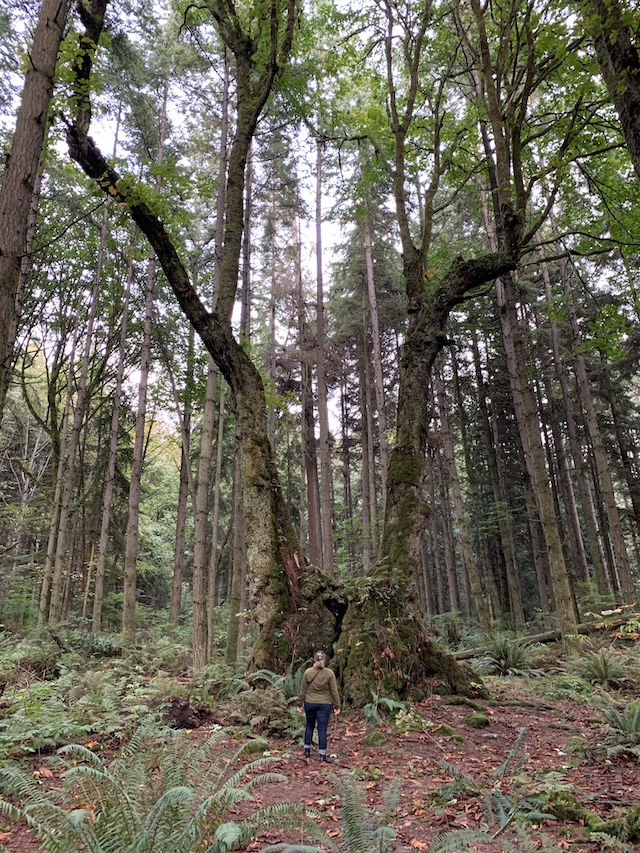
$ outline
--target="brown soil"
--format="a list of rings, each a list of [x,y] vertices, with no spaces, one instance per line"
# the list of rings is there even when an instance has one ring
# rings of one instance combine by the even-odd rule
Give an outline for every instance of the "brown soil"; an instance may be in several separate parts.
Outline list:
[[[493,699],[480,703],[491,725],[476,730],[462,721],[473,710],[466,705],[452,704],[448,697],[435,696],[416,707],[430,724],[424,731],[401,732],[392,725],[379,726],[387,741],[378,747],[365,747],[364,740],[369,732],[360,717],[340,716],[332,720],[329,732],[329,749],[333,760],[331,765],[320,763],[315,749],[309,762],[303,759],[301,746],[272,740],[271,754],[278,760],[268,768],[286,775],[286,781],[259,788],[255,802],[230,812],[229,820],[244,817],[249,809],[280,802],[302,802],[320,813],[322,823],[339,844],[340,834],[339,804],[333,784],[334,774],[348,771],[358,779],[369,806],[379,805],[384,786],[396,776],[402,779],[401,803],[392,826],[397,832],[395,849],[424,851],[435,837],[449,829],[461,828],[497,830],[497,824],[488,823],[484,807],[486,795],[498,785],[492,774],[511,753],[522,728],[527,729],[524,737],[526,764],[505,774],[499,786],[502,793],[523,796],[545,788],[544,774],[556,770],[578,801],[607,820],[615,817],[640,800],[640,764],[629,758],[609,758],[600,751],[574,757],[565,750],[569,738],[580,737],[595,747],[604,740],[609,727],[591,705],[572,699],[548,699],[534,679],[492,679],[488,684]],[[587,853],[604,850],[640,850],[640,845],[603,846],[601,842],[590,840],[582,825],[545,820],[531,834],[542,848],[541,835],[552,839],[559,849]],[[12,853],[38,853],[42,849],[24,826],[0,833],[0,842]],[[444,803],[433,796],[453,778],[451,766],[478,784],[476,791],[463,791]],[[265,846],[282,840],[316,844],[312,838],[300,838],[271,829],[262,833],[244,852],[255,853]],[[442,723],[452,727],[465,739],[462,744],[437,730]],[[502,848],[497,841],[471,848],[484,853],[498,853]],[[512,826],[504,830],[504,838],[514,839]],[[196,737],[205,736],[206,729],[199,729]]]

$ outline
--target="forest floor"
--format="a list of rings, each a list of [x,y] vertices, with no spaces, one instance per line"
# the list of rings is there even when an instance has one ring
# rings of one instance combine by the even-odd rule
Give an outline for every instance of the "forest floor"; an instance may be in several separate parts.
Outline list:
[[[343,714],[331,720],[329,735],[330,766],[319,761],[315,748],[309,761],[303,759],[301,746],[270,739],[270,753],[277,759],[268,769],[281,773],[287,779],[257,788],[255,801],[228,812],[228,820],[243,818],[249,809],[285,802],[303,803],[320,814],[321,822],[339,846],[341,834],[340,806],[335,787],[336,775],[350,774],[372,810],[379,806],[385,786],[398,776],[402,781],[399,806],[391,825],[397,833],[393,850],[428,851],[437,835],[452,829],[483,829],[496,834],[498,824],[487,820],[486,803],[491,793],[497,791],[519,802],[535,793],[549,791],[561,781],[583,806],[609,820],[640,801],[640,764],[626,757],[609,758],[595,747],[606,738],[608,726],[593,704],[542,686],[545,679],[493,678],[485,680],[492,699],[478,702],[490,722],[485,728],[472,728],[463,721],[472,709],[464,704],[452,704],[452,698],[435,695],[415,707],[429,724],[421,730],[401,731],[391,723],[376,726],[386,740],[377,747],[364,745],[370,731],[359,718]],[[593,841],[579,823],[542,819],[537,826],[527,829],[527,839],[540,850],[546,849],[543,837],[555,843],[553,849],[589,853],[604,850],[640,850],[640,845]],[[24,825],[0,834],[0,841],[10,853],[36,853],[42,849]],[[316,844],[313,839],[269,828],[245,849],[244,853],[256,853],[266,846],[283,841]],[[516,844],[514,823],[495,835],[495,841],[464,849],[495,853],[506,849],[500,844],[502,838]],[[492,775],[512,753],[524,728],[522,762],[514,761],[498,782]],[[449,798],[441,796],[444,787],[455,782],[457,773],[462,773],[469,781]],[[594,747],[573,756],[567,748],[569,740],[578,737]],[[459,738],[437,732],[442,723],[454,728]],[[192,733],[194,738],[206,737],[205,727]]]

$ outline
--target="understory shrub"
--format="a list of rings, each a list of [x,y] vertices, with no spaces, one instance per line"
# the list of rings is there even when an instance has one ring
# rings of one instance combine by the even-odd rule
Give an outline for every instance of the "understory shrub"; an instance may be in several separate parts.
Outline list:
[[[610,648],[597,651],[587,651],[573,662],[573,670],[591,684],[600,686],[605,690],[622,688],[631,675],[629,659],[625,653]]]
[[[609,752],[614,753],[625,749],[631,752],[640,760],[640,700],[637,700],[620,708],[614,706],[602,708],[603,714],[611,729],[611,734],[607,740],[609,744]]]
[[[256,734],[272,735],[281,738],[293,739],[302,733],[302,725],[301,716],[282,691],[275,687],[267,687],[242,691],[233,698],[230,711],[228,717],[240,725],[248,727]]]
[[[541,675],[540,670],[534,668],[534,650],[530,644],[510,637],[506,635],[500,635],[495,637],[487,647],[485,654],[478,664],[479,671],[502,676],[511,676],[532,677]]]

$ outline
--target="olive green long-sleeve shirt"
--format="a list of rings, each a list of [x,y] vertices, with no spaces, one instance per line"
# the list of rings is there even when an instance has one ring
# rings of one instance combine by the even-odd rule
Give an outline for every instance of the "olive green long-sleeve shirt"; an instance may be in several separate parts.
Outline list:
[[[309,667],[302,676],[298,705],[302,706],[304,702],[323,704],[332,704],[335,710],[340,708],[340,699],[335,675],[333,671],[326,667],[321,668]]]

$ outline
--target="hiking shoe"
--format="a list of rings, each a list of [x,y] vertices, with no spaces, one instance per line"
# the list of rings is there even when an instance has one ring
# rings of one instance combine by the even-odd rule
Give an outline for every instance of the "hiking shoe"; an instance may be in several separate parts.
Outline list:
[[[324,754],[320,756],[320,761],[324,763],[332,763],[332,760],[325,754]]]
[[[310,758],[311,749],[307,747],[305,747],[304,750],[304,758],[306,759]]]

